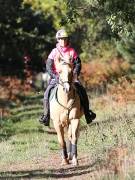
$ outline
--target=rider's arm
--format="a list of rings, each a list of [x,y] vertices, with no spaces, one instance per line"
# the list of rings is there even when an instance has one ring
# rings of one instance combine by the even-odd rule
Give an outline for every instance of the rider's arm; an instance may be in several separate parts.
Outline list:
[[[53,71],[53,67],[54,61],[53,59],[48,58],[46,64],[46,69],[50,76],[53,78],[55,77],[55,75]]]
[[[76,59],[75,58],[73,63],[74,65],[74,75],[75,73],[78,77],[79,76],[81,69],[81,60],[78,56]]]

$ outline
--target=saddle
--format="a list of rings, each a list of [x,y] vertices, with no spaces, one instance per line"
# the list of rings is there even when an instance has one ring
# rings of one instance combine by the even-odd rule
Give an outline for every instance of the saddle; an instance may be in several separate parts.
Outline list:
[[[49,95],[48,100],[49,98],[49,104],[50,102],[56,94],[58,88],[57,85],[56,86],[50,89]]]

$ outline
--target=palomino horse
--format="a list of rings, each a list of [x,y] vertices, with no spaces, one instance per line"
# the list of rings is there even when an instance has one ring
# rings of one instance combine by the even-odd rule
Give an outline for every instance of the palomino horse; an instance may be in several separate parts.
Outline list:
[[[60,145],[61,149],[62,157],[62,165],[70,163],[69,162],[69,160],[72,160],[72,164],[76,166],[78,164],[77,157],[77,142],[79,126],[80,119],[83,114],[83,111],[81,106],[79,97],[76,91],[73,81],[73,68],[69,60],[61,60],[58,66],[60,70],[59,75],[59,82],[57,86],[55,92],[56,90],[55,96],[52,97],[50,101],[50,117],[53,121],[54,127],[57,133],[58,141]],[[67,149],[64,135],[64,128],[67,129],[68,139],[69,143],[68,144],[68,152]]]

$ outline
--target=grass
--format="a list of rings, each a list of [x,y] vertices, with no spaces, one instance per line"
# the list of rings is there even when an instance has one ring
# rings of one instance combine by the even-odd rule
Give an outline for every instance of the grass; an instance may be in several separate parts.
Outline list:
[[[58,150],[58,145],[57,141],[56,136],[52,135],[47,136],[49,135],[45,132],[45,128],[41,125],[39,124],[38,119],[42,111],[41,95],[35,97],[28,97],[28,102],[30,102],[32,98],[34,100],[33,104],[28,103],[27,104],[25,99],[23,104],[20,106],[22,107],[18,107],[11,109],[11,114],[10,118],[6,119],[3,120],[2,127],[0,131],[1,142],[0,143],[0,167],[7,164],[20,163],[26,162],[27,161],[29,162],[35,159],[48,157],[47,156],[50,150],[54,151]]]
[[[95,122],[89,126],[86,125],[84,118],[82,118],[81,123],[81,129],[79,138],[78,143],[78,149],[79,155],[84,154],[84,151],[88,156],[87,160],[93,162],[93,163],[98,162],[98,163],[95,167],[97,170],[96,178],[100,176],[102,180],[111,179],[119,179],[119,165],[119,161],[123,162],[122,163],[122,172],[124,171],[127,179],[133,179],[135,175],[135,170],[134,172],[135,164],[135,157],[134,153],[135,145],[135,107],[134,103],[128,103],[125,105],[121,105],[117,103],[112,104],[112,101],[108,101],[108,104],[104,106],[98,102],[98,98],[92,101],[92,107],[96,110],[97,118]],[[56,153],[59,151],[59,147],[56,134],[52,133],[49,133],[47,128],[39,124],[38,120],[39,116],[42,111],[42,104],[41,95],[32,96],[34,95],[24,98],[20,107],[13,107],[11,110],[11,116],[6,119],[1,119],[0,140],[0,169],[2,172],[2,169],[8,167],[9,164],[25,164],[23,165],[29,164],[34,165],[32,164],[41,161],[39,160],[47,159],[50,153]],[[3,176],[0,172],[1,178]],[[117,169],[118,173],[115,172]]]

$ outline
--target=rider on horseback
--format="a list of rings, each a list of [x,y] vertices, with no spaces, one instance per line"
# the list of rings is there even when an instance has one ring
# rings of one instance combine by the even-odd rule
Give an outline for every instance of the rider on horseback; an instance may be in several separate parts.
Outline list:
[[[46,126],[49,126],[50,117],[49,106],[49,97],[51,89],[55,87],[57,85],[59,77],[58,78],[58,73],[57,71],[55,62],[58,55],[64,58],[64,56],[69,55],[71,58],[71,63],[73,64],[74,70],[73,70],[75,82],[74,83],[80,98],[81,103],[83,107],[85,117],[87,124],[89,124],[96,118],[96,114],[90,110],[89,109],[89,102],[87,94],[85,89],[78,80],[78,77],[80,73],[81,69],[81,61],[74,49],[70,47],[69,41],[69,37],[67,33],[63,28],[56,33],[56,38],[58,42],[56,45],[56,48],[53,49],[49,55],[46,64],[46,68],[51,78],[50,82],[45,92],[44,97],[44,113],[39,121]]]

